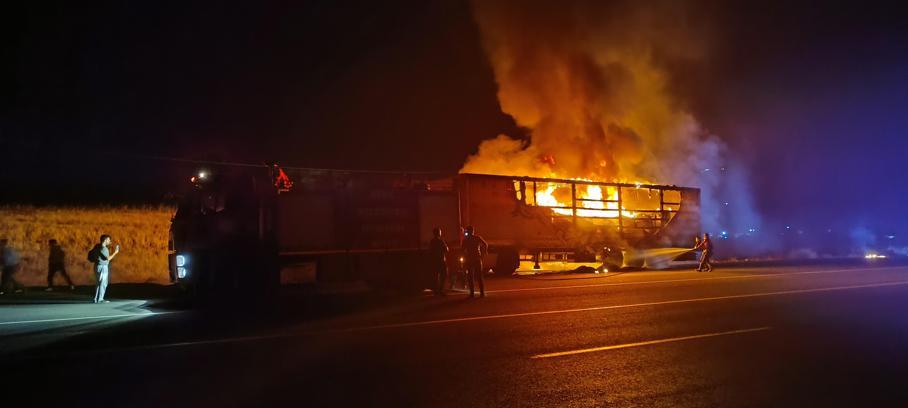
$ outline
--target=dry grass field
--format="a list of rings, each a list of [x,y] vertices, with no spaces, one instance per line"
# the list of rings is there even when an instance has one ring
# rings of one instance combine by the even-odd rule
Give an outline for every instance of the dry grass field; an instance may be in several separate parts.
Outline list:
[[[66,270],[77,285],[93,285],[93,276],[90,263],[86,259],[86,254],[98,240],[101,234],[111,234],[114,244],[121,244],[121,253],[111,263],[111,283],[168,283],[167,252],[168,230],[173,209],[165,206],[155,207],[100,207],[88,208],[54,207],[0,206],[0,238],[7,238],[12,246],[22,254],[21,268],[15,279],[28,286],[42,286],[46,284],[48,239],[56,239],[66,252]],[[64,285],[63,279],[58,275],[55,279],[55,285]]]

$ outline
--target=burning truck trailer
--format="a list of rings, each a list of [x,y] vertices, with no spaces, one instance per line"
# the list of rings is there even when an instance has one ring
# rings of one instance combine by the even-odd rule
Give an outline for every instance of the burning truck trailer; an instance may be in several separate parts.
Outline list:
[[[595,181],[472,174],[449,175],[428,173],[374,172],[265,167],[226,167],[193,179],[191,187],[181,200],[171,225],[170,260],[172,280],[196,289],[237,288],[361,280],[374,287],[411,291],[429,287],[431,280],[427,250],[434,227],[440,227],[453,254],[449,258],[449,272],[457,272],[461,266],[459,252],[464,227],[472,224],[491,246],[484,263],[498,274],[510,275],[524,263],[536,268],[547,260],[595,262],[609,269],[624,266],[645,266],[643,260],[627,255],[637,249],[673,246],[689,247],[700,229],[699,189],[672,186],[599,182]]]
[[[491,246],[496,268],[507,274],[518,268],[538,270],[545,261],[596,263],[598,271],[613,270],[625,267],[647,267],[649,260],[638,250],[671,247],[690,247],[694,238],[700,231],[700,189],[663,185],[611,183],[590,180],[520,177],[477,174],[459,174],[458,181],[463,225],[474,225]]]

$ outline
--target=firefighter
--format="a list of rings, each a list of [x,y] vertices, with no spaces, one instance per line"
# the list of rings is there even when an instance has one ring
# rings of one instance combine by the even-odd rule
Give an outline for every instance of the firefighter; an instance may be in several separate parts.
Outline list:
[[[713,269],[711,263],[711,259],[713,251],[713,245],[709,233],[704,233],[703,238],[697,245],[694,249],[698,249],[702,250],[699,267],[698,267],[697,271],[702,272],[711,272]]]
[[[434,290],[437,295],[444,295],[445,291],[445,285],[447,278],[447,257],[449,250],[448,246],[442,238],[442,229],[436,226],[433,230],[434,237],[430,242],[429,248],[431,263],[434,279]]]
[[[480,297],[484,297],[484,283],[482,259],[488,250],[488,245],[484,239],[480,236],[475,234],[474,228],[468,225],[465,229],[463,244],[462,244],[464,260],[464,267],[469,273],[469,277],[470,297],[474,297],[474,281],[478,280],[480,292]]]

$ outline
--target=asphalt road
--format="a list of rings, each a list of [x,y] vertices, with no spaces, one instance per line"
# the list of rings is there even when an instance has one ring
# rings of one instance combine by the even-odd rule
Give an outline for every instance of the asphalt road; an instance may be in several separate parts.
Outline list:
[[[66,404],[82,406],[432,406],[581,406],[906,406],[908,394],[908,266],[863,265],[738,268],[705,273],[685,271],[642,272],[489,280],[486,299],[470,299],[460,292],[441,297],[423,295],[403,298],[371,293],[295,296],[267,306],[250,307],[238,298],[234,304],[187,310],[140,300],[122,300],[103,305],[83,304],[78,297],[0,306],[0,347],[4,392],[46,390],[29,396],[31,406]]]

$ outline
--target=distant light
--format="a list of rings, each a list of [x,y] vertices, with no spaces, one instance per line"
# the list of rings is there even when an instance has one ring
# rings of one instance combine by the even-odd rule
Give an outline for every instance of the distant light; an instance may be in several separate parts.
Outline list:
[[[635,183],[636,188],[640,188],[642,185],[642,184],[638,182],[639,183]]]
[[[894,240],[896,236],[894,235],[887,235],[886,238],[892,240],[893,238]]]
[[[177,277],[180,279],[185,279],[188,273],[187,270],[187,268],[182,267],[178,267],[177,270]]]
[[[199,176],[200,179],[205,179],[207,177],[207,173],[204,171],[200,171],[198,176]]]
[[[184,255],[176,255],[175,259],[176,263],[176,266],[181,267],[187,266],[186,265],[187,261],[187,257]]]
[[[791,229],[791,227],[789,226],[784,227],[787,229]]]
[[[711,171],[710,170],[709,168],[706,168],[702,171],[707,172]]]
[[[883,259],[887,258],[886,255],[877,254],[875,253],[869,253],[865,255],[865,259]]]
[[[728,202],[724,202],[724,205],[727,206],[730,204]]]

